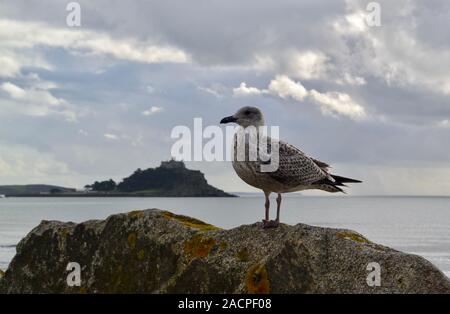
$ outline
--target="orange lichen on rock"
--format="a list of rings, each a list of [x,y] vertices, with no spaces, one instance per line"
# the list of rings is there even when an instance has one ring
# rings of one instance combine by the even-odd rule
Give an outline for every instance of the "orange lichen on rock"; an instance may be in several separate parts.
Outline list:
[[[185,253],[191,257],[204,257],[208,255],[212,249],[216,244],[216,240],[214,238],[208,237],[209,238],[204,237],[200,234],[196,234],[189,240],[184,243],[184,249]]]
[[[246,283],[248,292],[254,294],[265,294],[270,292],[269,280],[267,271],[264,265],[260,264],[256,264],[249,269],[247,273]]]

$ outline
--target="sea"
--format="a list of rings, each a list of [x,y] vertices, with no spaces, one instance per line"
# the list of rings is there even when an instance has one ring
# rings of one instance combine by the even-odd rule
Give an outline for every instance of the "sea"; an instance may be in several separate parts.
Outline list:
[[[434,264],[448,276],[450,276],[450,197],[384,197],[329,196],[325,197],[290,194],[283,198],[281,217],[282,222],[289,224],[305,223],[316,226],[351,229],[360,233],[372,241],[406,252],[422,256]],[[42,220],[54,220],[80,222],[92,219],[103,219],[113,214],[141,209],[156,208],[168,210],[178,214],[188,215],[223,228],[233,228],[243,224],[249,224],[262,220],[264,213],[264,195],[245,195],[235,198],[166,198],[162,197],[146,198],[79,198],[47,198],[43,197],[31,198],[0,198],[0,269],[5,270],[15,254],[17,243]],[[276,211],[276,202],[272,199],[272,216]]]

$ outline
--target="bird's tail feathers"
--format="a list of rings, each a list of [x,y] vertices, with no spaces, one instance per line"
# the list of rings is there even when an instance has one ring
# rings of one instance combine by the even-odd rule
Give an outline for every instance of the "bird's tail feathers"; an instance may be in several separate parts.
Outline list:
[[[331,177],[326,178],[316,182],[315,183],[314,185],[317,185],[319,189],[329,192],[335,193],[338,192],[347,193],[340,187],[347,187],[346,183],[361,183],[362,181],[335,175],[330,175]]]
[[[344,182],[345,183],[361,183],[362,181],[345,177],[340,176],[336,175],[331,175],[331,176],[335,181],[335,185],[345,186]]]
[[[343,190],[343,189],[336,185],[324,183],[323,184],[319,184],[315,185],[316,188],[327,192],[334,193],[341,192],[345,194],[347,193]]]

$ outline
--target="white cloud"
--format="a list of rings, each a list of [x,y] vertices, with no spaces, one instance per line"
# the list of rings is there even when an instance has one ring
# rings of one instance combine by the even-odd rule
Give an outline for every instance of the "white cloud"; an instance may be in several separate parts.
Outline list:
[[[267,73],[274,72],[283,74],[290,77],[304,80],[327,79],[327,76],[330,69],[329,61],[329,57],[320,51],[306,50],[280,49],[280,52],[276,54],[255,54],[248,64],[237,66],[228,66],[227,70],[246,71],[250,71],[254,73],[259,73],[263,72]],[[242,95],[252,94],[252,91],[246,90],[244,87],[241,91],[237,90],[238,94],[240,91]],[[255,89],[253,93],[258,93]]]
[[[247,87],[246,83],[245,82],[241,82],[240,86],[236,88],[233,88],[233,95],[238,96],[259,95],[263,92],[257,88],[253,87]]]
[[[60,47],[69,50],[73,53],[79,52],[97,55],[106,55],[121,59],[139,62],[150,63],[159,63],[163,62],[184,63],[189,62],[189,56],[182,50],[174,47],[147,42],[139,41],[133,38],[114,38],[107,34],[84,29],[73,29],[53,27],[43,23],[27,22],[15,20],[4,19],[0,19],[0,46],[1,50],[0,65],[0,76],[9,77],[19,75],[21,67],[29,65],[41,66],[46,68],[50,67],[45,62],[37,58],[35,53],[33,58],[27,58],[23,56],[24,52],[38,46]]]
[[[25,98],[26,94],[25,90],[9,82],[4,82],[0,87],[3,91],[7,92],[11,97],[17,99],[21,99]]]
[[[218,84],[207,87],[201,86],[197,86],[197,89],[204,92],[212,95],[216,97],[217,98],[223,98],[223,92],[225,89],[225,87],[221,85],[216,85]]]
[[[294,99],[298,101],[303,101],[308,94],[308,92],[300,82],[295,82],[288,77],[284,75],[278,75],[271,81],[269,85],[268,90],[270,94],[277,95],[282,98],[292,97]]]
[[[332,92],[321,93],[313,89],[309,91],[299,82],[297,82],[285,75],[278,75],[273,79],[271,80],[267,89],[259,89],[255,87],[247,87],[245,83],[241,83],[240,87],[233,90],[235,94],[238,89],[242,95],[269,94],[285,99],[291,98],[299,102],[309,99],[319,106],[323,114],[336,116],[337,115],[341,115],[356,120],[362,119],[366,117],[365,109],[351,98],[349,94],[334,91]]]
[[[367,31],[368,27],[366,20],[367,12],[359,10],[354,12],[350,13],[339,19],[333,23],[333,27],[336,32],[340,34],[347,35],[355,35]]]
[[[328,59],[326,55],[319,51],[297,51],[293,52],[289,52],[286,57],[286,64],[284,67],[284,72],[293,78],[297,78],[307,80],[323,78],[326,72],[327,68],[327,63]]]
[[[7,144],[9,145],[0,145],[0,181],[10,184],[52,183],[55,184],[68,182],[74,175],[66,164],[58,160],[52,155],[47,153],[43,153],[29,147]]]
[[[161,107],[156,106],[152,106],[151,108],[142,112],[143,115],[146,116],[150,116],[163,111],[163,108]]]
[[[257,71],[262,72],[266,71],[265,72],[274,70],[276,67],[276,63],[274,59],[271,56],[267,55],[260,54],[256,54],[253,61],[248,69],[249,70]]]
[[[359,86],[364,85],[366,84],[366,80],[362,77],[358,76],[354,76],[351,74],[347,72],[345,72],[342,77],[336,80],[336,83],[340,85],[346,85]]]
[[[347,46],[346,59],[356,67],[363,70],[369,75],[384,80],[389,86],[413,86],[419,89],[450,95],[450,74],[447,69],[450,68],[450,50],[433,46],[419,38],[418,34],[427,21],[420,18],[431,16],[435,13],[422,7],[423,12],[419,12],[418,2],[406,1],[391,2],[383,4],[383,12],[390,12],[382,14],[382,27],[369,27],[366,20],[367,12],[361,7],[365,5],[359,1],[347,1],[348,13],[331,24],[343,43],[350,41],[354,43],[351,48]]]
[[[308,97],[321,107],[321,113],[334,115],[336,114],[346,116],[352,119],[360,119],[365,117],[366,115],[364,108],[354,101],[352,99],[348,94],[337,92],[333,92],[321,93],[313,89],[309,91],[299,82],[296,82],[284,75],[280,75],[270,82],[268,90],[273,95],[277,95],[282,98],[290,97],[297,101],[301,102],[307,97]]]
[[[438,127],[443,128],[450,128],[450,121],[449,119],[446,119],[439,121],[437,124]]]
[[[15,49],[12,47],[6,47],[2,40],[1,42],[2,38],[0,34],[0,77],[7,78],[20,76],[22,67],[36,67],[47,70],[51,70],[52,68],[44,59],[38,52],[23,51],[19,49]],[[2,30],[0,30],[1,35]]]
[[[104,136],[106,139],[113,140],[117,140],[120,138],[117,135],[109,133],[105,133]]]
[[[21,66],[20,65],[17,61],[11,58],[4,56],[0,56],[0,77],[7,77],[16,76],[20,71]]]
[[[320,106],[322,113],[334,115],[337,114],[349,117],[350,118],[356,120],[362,119],[366,117],[366,113],[363,107],[357,103],[347,94],[338,92],[334,92],[320,93],[313,89],[309,93],[310,97]]]
[[[77,121],[77,116],[82,113],[64,99],[55,97],[47,88],[53,86],[50,84],[37,84],[36,86],[26,87],[21,87],[10,82],[5,82],[0,85],[0,91],[3,91],[6,97],[4,98],[0,110],[4,113],[18,113],[33,116],[41,117],[55,114],[64,116],[66,120],[72,122]]]

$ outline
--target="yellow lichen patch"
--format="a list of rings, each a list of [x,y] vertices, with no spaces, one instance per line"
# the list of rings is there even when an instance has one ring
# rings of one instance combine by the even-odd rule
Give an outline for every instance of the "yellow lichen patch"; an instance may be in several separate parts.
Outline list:
[[[216,244],[216,243],[215,239],[211,238],[206,238],[201,235],[202,234],[198,234],[196,235],[195,235],[189,240],[184,243],[184,249],[185,253],[191,257],[204,257],[208,255],[212,249]]]
[[[139,260],[143,260],[145,257],[145,252],[144,250],[140,250],[137,254],[138,261]]]
[[[144,212],[141,210],[135,210],[130,212],[126,215],[129,217],[134,218],[139,218],[144,216]]]
[[[63,239],[67,239],[66,238],[69,233],[69,232],[68,228],[64,228],[60,230],[60,234]]]
[[[137,241],[137,237],[135,233],[130,233],[128,236],[127,241],[129,246],[131,250],[135,249]]]
[[[355,241],[355,242],[364,243],[370,243],[370,241],[357,233],[349,231],[342,231],[337,234],[339,237]]]
[[[4,277],[5,274],[4,271],[3,272],[0,268],[0,279]]]
[[[235,254],[235,255],[237,259],[244,262],[249,261],[250,257],[247,248],[244,248]]]
[[[58,247],[61,251],[66,249],[65,246],[65,245],[67,242],[67,238],[70,233],[69,229],[65,227],[63,227],[57,231],[58,233]]]
[[[213,225],[205,223],[205,222],[186,216],[181,215],[177,215],[167,211],[163,211],[162,216],[167,219],[174,220],[175,220],[181,223],[186,226],[200,230],[205,231],[219,230],[221,229]]]
[[[123,269],[122,265],[112,265],[112,272],[108,279],[109,280],[111,284],[108,289],[105,290],[105,293],[118,293],[119,289],[122,286]]]
[[[120,286],[121,282],[122,282],[121,277],[123,272],[123,268],[122,265],[118,265],[115,272],[113,272],[113,276],[112,276],[111,280],[114,284],[114,287],[116,287]]]
[[[249,293],[258,294],[265,294],[270,292],[269,282],[268,275],[267,271],[264,265],[256,264],[251,267],[247,272],[246,283],[247,289]]]

